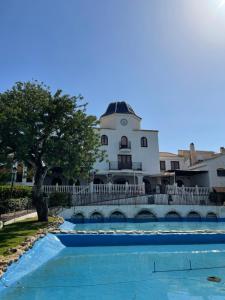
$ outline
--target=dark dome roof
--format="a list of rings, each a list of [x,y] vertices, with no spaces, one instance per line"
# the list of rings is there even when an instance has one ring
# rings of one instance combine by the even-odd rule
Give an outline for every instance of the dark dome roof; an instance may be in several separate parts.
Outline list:
[[[100,117],[102,117],[113,114],[114,113],[127,114],[131,114],[136,116],[136,115],[134,111],[130,105],[123,101],[121,102],[113,102],[109,104],[107,109],[105,113]]]

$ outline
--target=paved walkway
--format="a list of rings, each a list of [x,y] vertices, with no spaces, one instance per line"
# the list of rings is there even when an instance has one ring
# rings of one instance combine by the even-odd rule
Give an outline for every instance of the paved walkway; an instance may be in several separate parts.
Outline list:
[[[35,211],[36,210],[23,210],[25,211],[21,211],[5,214],[1,215],[0,221],[3,221],[4,225],[12,224],[13,223],[17,221],[24,220],[24,219],[36,217],[37,215]]]

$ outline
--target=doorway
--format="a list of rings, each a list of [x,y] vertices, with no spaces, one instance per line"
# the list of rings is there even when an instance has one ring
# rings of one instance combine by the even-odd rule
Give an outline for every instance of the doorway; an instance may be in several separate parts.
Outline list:
[[[124,169],[132,169],[132,159],[131,155],[118,155],[118,168],[119,170]]]

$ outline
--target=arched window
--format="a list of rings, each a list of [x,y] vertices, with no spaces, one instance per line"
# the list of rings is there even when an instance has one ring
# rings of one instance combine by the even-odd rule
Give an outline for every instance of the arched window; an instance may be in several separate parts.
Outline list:
[[[221,168],[220,168],[218,169],[217,170],[217,176],[221,177],[225,177],[225,169]]]
[[[121,139],[121,148],[128,148],[128,138],[126,136],[122,136]]]
[[[142,137],[141,140],[141,147],[148,147],[148,142],[146,137]]]
[[[108,145],[108,137],[106,135],[102,135],[101,138],[101,144],[104,145]]]

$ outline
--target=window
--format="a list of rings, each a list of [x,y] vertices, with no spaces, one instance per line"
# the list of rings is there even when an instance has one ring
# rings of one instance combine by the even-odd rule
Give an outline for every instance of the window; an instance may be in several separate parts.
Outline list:
[[[122,136],[121,139],[121,148],[128,148],[128,138],[126,136]]]
[[[221,177],[225,177],[225,169],[221,168],[219,169],[217,169],[217,176]]]
[[[160,161],[160,169],[161,171],[165,171],[166,169],[166,162],[164,161]]]
[[[141,140],[141,147],[148,147],[147,137],[146,139],[146,137],[142,137]]]
[[[180,166],[179,161],[171,161],[171,170],[175,170],[180,169]]]
[[[106,135],[102,135],[101,138],[101,144],[104,145],[108,145],[108,137]]]

